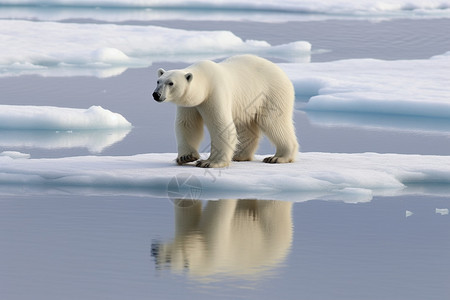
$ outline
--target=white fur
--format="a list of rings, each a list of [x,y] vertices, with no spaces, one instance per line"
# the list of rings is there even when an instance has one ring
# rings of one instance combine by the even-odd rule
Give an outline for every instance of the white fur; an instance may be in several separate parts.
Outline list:
[[[294,102],[294,88],[286,74],[275,64],[262,58],[251,55],[242,55],[229,58],[219,63],[208,61],[201,61],[182,70],[165,71],[158,69],[158,83],[154,93],[157,101],[173,102],[178,106],[176,122],[176,132],[178,147],[178,154],[177,163],[182,164],[200,159],[198,149],[203,136],[203,123],[207,127],[211,137],[211,152],[209,159],[197,161],[197,166],[204,167],[227,167],[232,159],[238,161],[252,160],[262,131],[276,147],[276,154],[263,160],[270,163],[284,163],[294,161],[298,150],[298,145],[292,118]]]

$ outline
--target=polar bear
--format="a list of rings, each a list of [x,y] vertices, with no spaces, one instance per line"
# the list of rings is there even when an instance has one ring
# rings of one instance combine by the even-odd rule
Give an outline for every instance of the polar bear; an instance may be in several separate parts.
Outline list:
[[[229,166],[231,160],[238,161],[247,161],[252,160],[260,139],[262,131],[276,147],[276,152],[274,156],[266,157],[263,161],[267,163],[284,163],[293,162],[297,155],[298,145],[293,122],[294,90],[292,83],[284,72],[275,64],[265,59],[252,55],[237,55],[229,58],[219,63],[207,60],[196,63],[184,69],[166,71],[159,68],[157,86],[153,93],[153,98],[158,102],[172,102],[177,105],[176,126],[176,134],[178,149],[177,164],[182,164],[197,161],[196,166],[205,168],[210,167],[216,168]],[[203,128],[205,124],[211,137],[211,149],[209,158],[205,160],[199,160],[199,148],[203,135]]]

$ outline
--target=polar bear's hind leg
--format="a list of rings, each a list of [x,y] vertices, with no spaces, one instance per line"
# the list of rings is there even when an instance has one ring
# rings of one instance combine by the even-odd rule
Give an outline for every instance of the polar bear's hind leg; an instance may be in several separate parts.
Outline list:
[[[233,158],[234,161],[249,161],[253,160],[254,153],[255,153],[259,143],[260,137],[260,128],[256,122],[252,122],[248,124],[237,125],[238,143]]]
[[[292,110],[290,109],[283,110],[275,109],[269,109],[267,113],[262,113],[259,121],[259,125],[264,133],[268,138],[276,147],[276,152],[274,156],[266,157],[263,161],[267,163],[289,163],[295,161],[298,150],[298,144],[295,132],[295,129],[292,118]]]
[[[275,155],[264,158],[263,162],[268,163],[287,163],[294,162],[297,154],[298,148],[298,144],[296,138],[294,129],[292,124],[285,124],[285,127],[281,129],[278,133],[274,133],[272,129],[265,132],[270,141],[276,146],[276,151]]]

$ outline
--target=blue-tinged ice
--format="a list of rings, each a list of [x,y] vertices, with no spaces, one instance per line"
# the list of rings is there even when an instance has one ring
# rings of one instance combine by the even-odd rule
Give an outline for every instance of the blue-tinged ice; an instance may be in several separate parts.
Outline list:
[[[9,156],[0,156],[0,193],[18,193],[25,184],[28,192],[60,193],[66,191],[67,193],[94,194],[114,193],[168,198],[173,190],[173,180],[181,175],[195,178],[196,186],[200,191],[197,195],[202,199],[242,198],[279,199],[294,201],[305,201],[318,198],[323,199],[344,201],[350,203],[366,202],[371,200],[373,196],[391,196],[413,194],[447,195],[450,181],[450,156],[361,153],[352,154],[307,152],[299,153],[297,162],[290,164],[266,164],[262,162],[262,156],[257,156],[254,162],[233,162],[229,167],[221,169],[207,169],[176,165],[175,161],[176,153],[160,154],[143,154],[131,156],[87,156],[44,159],[14,159]],[[19,190],[12,188],[19,185]]]
[[[350,113],[381,114],[420,117],[426,117],[450,119],[450,90],[448,86],[450,75],[450,52],[427,59],[390,61],[371,59],[352,59],[322,63],[298,64],[280,64],[293,82],[296,90],[296,94],[301,98],[299,102],[300,108],[309,111]]]

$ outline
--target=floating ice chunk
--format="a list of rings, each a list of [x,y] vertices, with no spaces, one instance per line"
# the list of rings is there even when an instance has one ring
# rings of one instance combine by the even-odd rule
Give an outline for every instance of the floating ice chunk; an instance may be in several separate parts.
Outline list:
[[[30,158],[30,154],[23,153],[16,151],[4,151],[0,153],[0,156],[7,157],[14,159],[26,159]]]
[[[449,209],[445,208],[436,208],[435,213],[436,211],[436,214],[444,215],[448,215],[449,213]]]
[[[0,129],[19,129],[48,130],[57,130],[61,131],[76,130],[116,129],[121,129],[130,128],[131,124],[121,115],[110,111],[99,106],[92,106],[88,109],[63,108],[59,107],[43,106],[28,106],[0,105]]]
[[[306,102],[301,108],[310,111],[347,112],[355,113],[400,115],[450,118],[450,90],[448,86],[450,75],[450,55],[441,55],[432,59],[388,61],[369,59],[354,59],[323,63],[299,64],[280,64],[294,83],[296,94],[302,100]]]
[[[413,215],[414,213],[408,210],[406,210],[405,215],[406,219],[407,218]]]
[[[389,114],[363,114],[348,112],[350,113],[339,113],[328,111],[308,111],[307,116],[310,122],[316,126],[330,127],[332,128],[347,127],[353,129],[357,127],[370,131],[374,130],[379,131],[386,131],[405,132],[418,134],[449,137],[450,135],[450,119],[440,118],[434,118],[401,115]],[[299,101],[303,99],[298,97]]]

